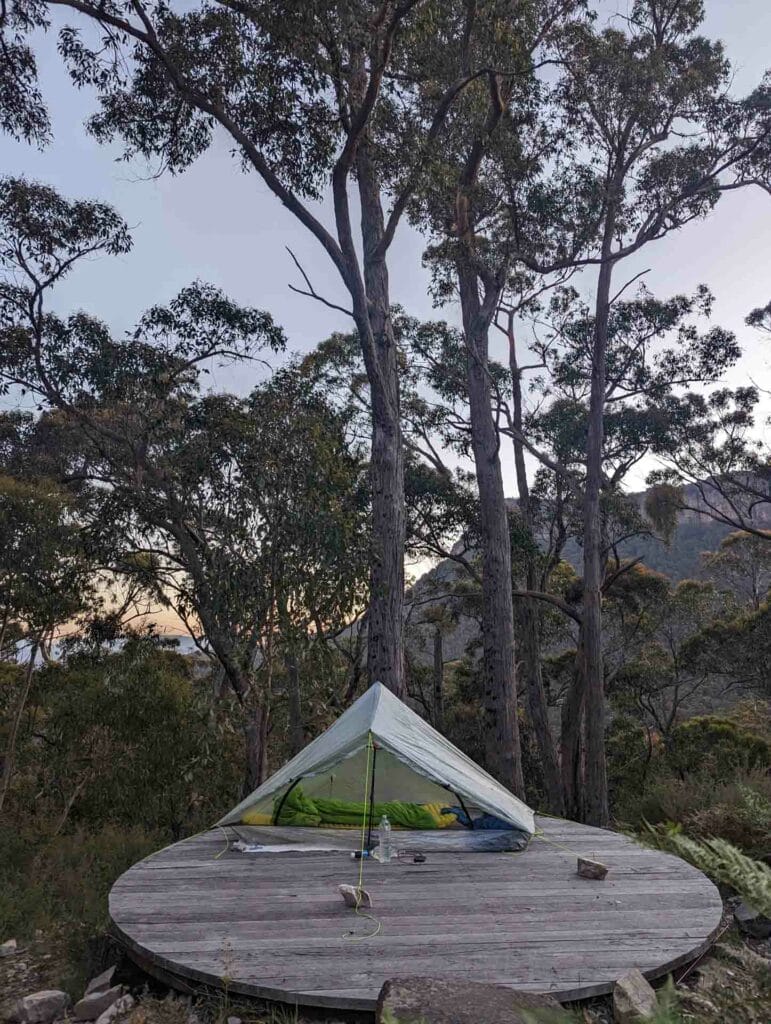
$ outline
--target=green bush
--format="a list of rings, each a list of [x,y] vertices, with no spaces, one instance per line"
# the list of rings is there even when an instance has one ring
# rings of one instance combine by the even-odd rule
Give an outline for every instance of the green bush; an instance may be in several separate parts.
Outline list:
[[[187,658],[138,639],[114,655],[75,655],[37,671],[20,732],[16,767],[0,833],[0,935],[26,940],[40,930],[58,945],[70,969],[61,982],[75,993],[95,964],[89,964],[88,950],[102,939],[107,921],[107,894],[118,876],[139,859],[174,840],[207,827],[238,799],[243,771],[242,739],[227,701],[213,703],[209,681],[197,679]],[[15,707],[21,678],[15,670],[0,672],[0,706]]]
[[[670,742],[666,749],[666,756],[672,767],[681,777],[705,773],[722,777],[740,775],[771,766],[771,745],[763,738],[741,728],[732,719],[713,716],[703,716],[690,719],[678,725],[672,732]]]
[[[638,831],[644,824],[661,825],[670,822],[680,824],[688,835],[702,839],[722,837],[752,857],[765,858],[771,851],[771,777],[758,773],[741,783],[732,782],[722,783],[705,779],[683,780],[669,776],[658,777],[635,796],[629,794],[614,807],[617,820]]]
[[[18,821],[36,820],[48,832],[70,827],[100,829],[109,824],[147,830],[174,840],[210,825],[237,799],[242,773],[241,736],[232,726],[224,704],[218,712],[213,706],[206,682],[195,681],[189,663],[177,654],[142,643],[131,643],[119,654],[95,657],[80,655],[38,671],[25,718],[12,790],[11,817]]]
[[[768,772],[769,744],[756,727],[751,729],[729,717],[700,717],[683,723],[674,729],[669,744],[649,733],[632,717],[620,715],[613,720],[607,740],[609,779],[614,817],[632,829],[640,829],[646,822],[656,825],[672,822],[680,824],[687,835],[698,839],[723,838],[750,856],[763,859],[771,853],[771,777]]]

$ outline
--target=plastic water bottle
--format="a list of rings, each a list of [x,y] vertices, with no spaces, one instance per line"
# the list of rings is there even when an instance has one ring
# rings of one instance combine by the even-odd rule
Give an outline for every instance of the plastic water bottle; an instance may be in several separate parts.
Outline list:
[[[391,859],[392,854],[391,845],[391,825],[386,815],[383,815],[378,826],[379,832],[379,839],[378,858],[381,863],[388,863]]]

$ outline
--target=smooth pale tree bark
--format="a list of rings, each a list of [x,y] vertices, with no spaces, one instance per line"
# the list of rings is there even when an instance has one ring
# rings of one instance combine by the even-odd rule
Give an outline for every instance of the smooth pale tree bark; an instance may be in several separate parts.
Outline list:
[[[582,640],[582,658],[584,686],[585,760],[585,820],[591,824],[604,825],[609,819],[607,776],[605,749],[605,688],[602,642],[602,589],[605,572],[601,503],[607,345],[613,263],[610,259],[615,219],[611,211],[606,221],[602,255],[603,259],[598,276],[592,356],[592,372],[589,408],[583,517],[583,574],[584,578]]]
[[[467,348],[467,380],[472,444],[479,496],[480,540],[482,559],[482,622],[486,761],[488,769],[516,795],[524,795],[518,717],[510,536],[500,460],[500,441],[492,410],[492,399],[488,366],[489,328],[497,301],[488,303],[490,309],[481,309],[477,271],[462,258],[457,267],[463,322]]]
[[[370,388],[372,417],[370,472],[372,499],[372,542],[370,576],[370,604],[367,625],[367,668],[370,682],[379,681],[402,699],[405,695],[404,648],[404,550],[406,531],[404,496],[404,460],[401,424],[398,355],[392,320],[388,271],[386,262],[387,242],[380,184],[366,138],[359,139],[356,155],[356,172],[361,213],[363,278],[352,288],[354,317],[358,328]],[[342,237],[351,237],[347,200],[341,193],[335,197],[338,221],[343,220]],[[342,247],[354,278],[358,279],[356,256],[352,243]]]
[[[557,816],[565,813],[558,755],[549,722],[542,672],[539,618],[535,599],[522,597],[516,601],[515,610],[518,627],[518,677],[524,681],[528,713],[538,749],[548,810]],[[509,359],[512,381],[512,400],[514,429],[512,440],[519,499],[519,509],[524,524],[531,536],[535,534],[523,445],[519,439],[523,436],[524,424],[521,376],[518,364],[512,314],[510,314],[508,329]],[[539,584],[532,558],[528,558],[526,570],[526,590],[537,590]]]

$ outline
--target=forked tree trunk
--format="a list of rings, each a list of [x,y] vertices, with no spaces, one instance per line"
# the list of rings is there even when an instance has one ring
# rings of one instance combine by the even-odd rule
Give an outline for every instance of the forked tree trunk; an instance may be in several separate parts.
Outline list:
[[[548,710],[543,682],[539,628],[539,616],[534,598],[525,598],[517,601],[519,679],[524,679],[528,713],[538,749],[548,810],[555,815],[564,814],[564,803],[558,755],[548,718]],[[512,440],[521,514],[523,523],[533,538],[535,533],[523,445],[516,435]],[[514,428],[521,437],[524,428],[524,421],[521,377],[517,357],[512,313],[509,320],[508,336],[510,369],[512,376],[512,396]],[[536,590],[538,586],[532,558],[528,558],[526,579],[526,590]]]
[[[479,497],[482,562],[482,622],[486,755],[487,768],[516,795],[524,796],[518,717],[510,538],[499,451],[499,436],[492,414],[490,385],[487,371],[489,322],[481,318],[477,278],[474,270],[461,261],[458,270],[464,328],[468,348],[467,377],[472,442]]]
[[[247,772],[246,785],[248,793],[260,786],[267,776],[267,743],[269,719],[269,710],[258,705],[248,710],[244,730],[246,749]]]
[[[525,692],[528,715],[534,733],[539,754],[547,808],[550,813],[561,816],[565,811],[559,760],[549,721],[542,672],[538,614],[535,600],[528,598],[515,601],[515,615],[518,626],[517,635],[518,679]],[[529,579],[526,588],[534,589]]]

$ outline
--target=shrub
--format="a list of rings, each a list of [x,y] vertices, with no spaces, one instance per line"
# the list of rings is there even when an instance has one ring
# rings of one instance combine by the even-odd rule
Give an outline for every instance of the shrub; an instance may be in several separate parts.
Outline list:
[[[702,777],[684,780],[665,775],[656,777],[638,795],[630,790],[614,809],[617,819],[635,830],[640,829],[646,822],[656,826],[669,822],[679,823],[687,835],[703,839],[717,837],[724,838],[749,855],[761,859],[768,856],[771,846],[771,778],[764,773],[755,773],[742,782],[723,782]]]
[[[19,821],[36,819],[43,830],[60,830],[67,825],[101,830],[108,823],[164,834],[172,840],[206,827],[236,800],[241,776],[240,736],[230,725],[227,714],[213,710],[205,682],[196,681],[185,658],[145,643],[132,643],[118,654],[97,657],[80,655],[36,672],[13,789],[12,815]]]
[[[68,834],[53,836],[32,822],[21,828],[6,826],[0,827],[0,934],[28,940],[39,930],[62,937],[70,973],[61,981],[70,989],[82,988],[88,968],[87,950],[90,942],[103,932],[108,920],[107,899],[109,891],[116,878],[138,860],[164,844],[162,837],[137,827],[132,828],[108,826],[96,833],[78,830]]]
[[[749,731],[742,729],[732,719],[713,716],[703,716],[690,719],[676,726],[672,733],[666,755],[673,769],[681,776],[703,773],[725,777],[767,768],[771,765],[771,746],[767,740]]]

